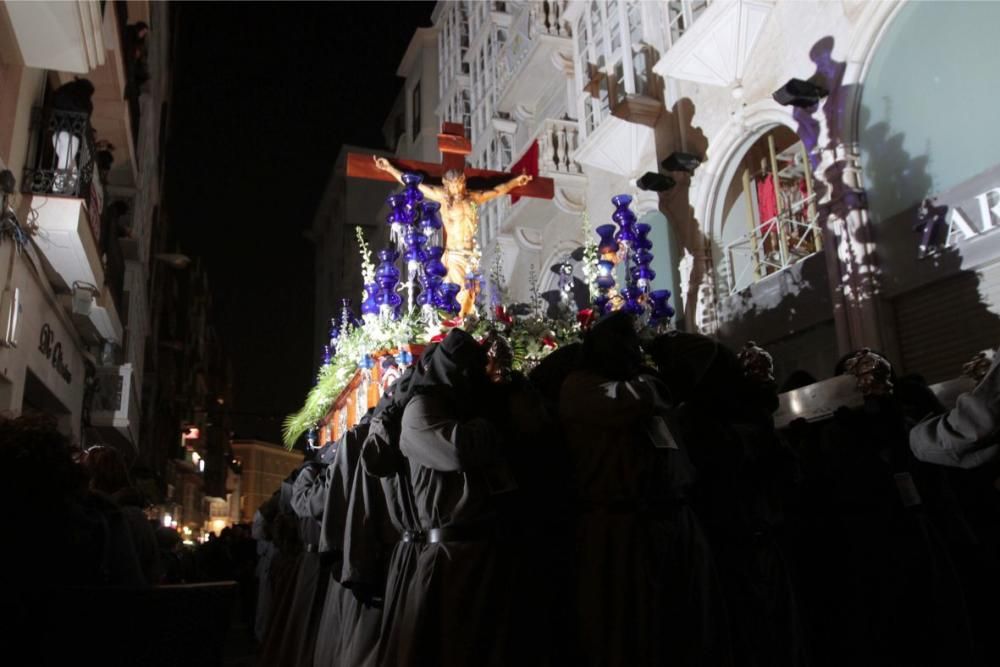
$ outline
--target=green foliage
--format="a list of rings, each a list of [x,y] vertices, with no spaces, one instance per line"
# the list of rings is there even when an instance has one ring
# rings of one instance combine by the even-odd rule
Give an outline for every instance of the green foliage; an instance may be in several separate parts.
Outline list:
[[[359,327],[344,326],[338,339],[336,352],[329,365],[323,366],[318,373],[316,385],[310,391],[302,408],[285,419],[283,426],[283,442],[290,449],[307,430],[321,421],[329,411],[338,395],[345,389],[366,355],[379,350],[396,348],[406,343],[426,343],[432,335],[420,320],[418,312],[394,321],[386,321],[375,317],[369,318]]]
[[[427,327],[416,311],[395,322],[370,317],[359,327],[346,327],[339,337],[336,353],[329,364],[320,368],[316,384],[308,394],[302,409],[286,418],[283,427],[283,443],[290,449],[305,432],[325,418],[336,399],[349,383],[366,355],[381,350],[397,348],[405,344],[427,344],[435,335],[447,331],[439,326]],[[466,317],[463,328],[477,338],[482,338],[491,330],[497,330],[509,340],[514,353],[514,368],[528,372],[555,348],[579,340],[580,328],[575,320],[568,318],[555,320],[534,315],[515,319],[509,324],[487,318],[483,312]]]

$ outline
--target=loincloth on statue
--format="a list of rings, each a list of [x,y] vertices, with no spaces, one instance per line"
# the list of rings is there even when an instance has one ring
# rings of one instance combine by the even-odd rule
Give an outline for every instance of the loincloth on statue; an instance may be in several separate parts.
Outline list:
[[[448,270],[449,275],[451,276],[459,272],[467,279],[474,276],[477,266],[477,254],[474,250],[454,249],[445,249],[442,260]]]

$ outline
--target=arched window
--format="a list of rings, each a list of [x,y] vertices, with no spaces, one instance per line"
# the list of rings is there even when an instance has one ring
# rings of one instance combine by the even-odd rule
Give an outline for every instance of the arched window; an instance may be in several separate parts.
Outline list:
[[[735,292],[783,270],[820,250],[822,241],[817,223],[816,202],[810,163],[803,144],[792,130],[782,125],[763,133],[744,153],[720,202],[722,219],[719,228],[717,265],[721,267],[729,292]]]

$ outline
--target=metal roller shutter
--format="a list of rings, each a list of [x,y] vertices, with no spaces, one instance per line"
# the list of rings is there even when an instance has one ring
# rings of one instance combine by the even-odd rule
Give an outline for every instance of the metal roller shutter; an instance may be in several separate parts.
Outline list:
[[[968,271],[907,293],[894,299],[895,313],[904,373],[920,373],[930,384],[954,378],[960,374],[962,365],[978,351],[1000,345],[1000,274],[1000,265],[993,265],[977,272]]]

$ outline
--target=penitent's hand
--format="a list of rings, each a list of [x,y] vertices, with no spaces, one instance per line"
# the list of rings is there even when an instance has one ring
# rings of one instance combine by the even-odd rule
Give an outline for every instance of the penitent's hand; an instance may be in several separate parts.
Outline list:
[[[387,159],[383,157],[375,156],[374,159],[375,167],[383,171],[389,171],[391,168],[391,164]]]
[[[515,179],[515,183],[517,187],[522,187],[528,184],[533,178],[531,175],[526,174],[522,174]]]

